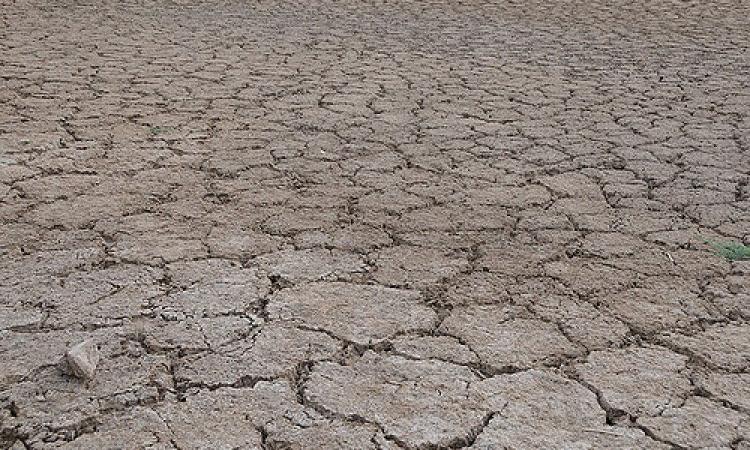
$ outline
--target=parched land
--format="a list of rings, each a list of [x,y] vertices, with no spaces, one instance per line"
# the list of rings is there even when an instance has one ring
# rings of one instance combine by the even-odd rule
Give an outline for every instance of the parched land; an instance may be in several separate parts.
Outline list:
[[[538,449],[750,449],[750,261],[740,261],[750,241],[750,5],[747,1],[550,0],[508,1],[312,1],[0,0],[0,449],[176,449],[341,450]],[[722,254],[711,246],[734,245]]]

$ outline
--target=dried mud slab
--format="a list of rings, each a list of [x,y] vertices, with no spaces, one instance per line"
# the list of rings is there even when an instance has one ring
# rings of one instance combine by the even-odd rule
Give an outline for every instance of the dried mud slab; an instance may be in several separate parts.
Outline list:
[[[413,331],[428,331],[435,326],[437,314],[422,303],[420,294],[415,291],[368,285],[359,285],[347,283],[311,283],[297,288],[285,289],[272,296],[267,307],[269,317],[280,320],[298,322],[312,329],[325,331],[341,339],[362,345],[374,344],[398,333]]]
[[[691,336],[675,333],[670,333],[664,337],[665,341],[679,348],[684,348],[689,354],[698,356],[706,361],[710,366],[734,372],[746,372],[750,364],[750,326],[744,324],[711,325],[703,331]]]
[[[658,439],[681,446],[711,447],[730,446],[750,433],[750,424],[744,414],[722,406],[705,398],[696,397],[687,400],[681,407],[666,411],[658,417],[646,417],[639,419],[638,423],[647,429]]]
[[[581,350],[561,333],[556,325],[541,320],[515,317],[516,310],[502,307],[479,306],[456,310],[441,323],[440,331],[456,337],[476,352],[483,364],[496,371],[512,369],[524,369],[554,363],[562,359],[580,354]]]
[[[304,388],[304,398],[309,402],[325,410],[347,418],[360,417],[381,427],[386,435],[408,447],[449,446],[466,442],[482,425],[487,415],[478,398],[470,394],[469,385],[480,379],[465,367],[437,361],[414,361],[395,356],[384,357],[368,352],[351,366],[344,366],[333,363],[322,363],[314,367]]]
[[[517,374],[494,377],[471,386],[485,398],[485,402],[497,410],[471,448],[476,449],[503,448],[554,448],[559,449],[575,447],[592,448],[670,448],[649,439],[640,429],[607,426],[606,413],[599,405],[595,394],[580,384],[553,373],[536,370],[531,370]]]
[[[591,352],[585,363],[577,364],[576,369],[582,381],[589,385],[601,396],[601,400],[608,408],[635,416],[655,416],[661,414],[665,409],[679,407],[692,390],[686,365],[688,358],[661,347],[629,348]]]
[[[307,250],[275,252],[255,259],[251,263],[256,264],[267,273],[269,277],[277,283],[289,285],[326,279],[334,280],[365,271],[365,264],[358,255],[337,251],[332,251],[321,249],[307,249]]]
[[[731,373],[728,374],[714,373],[699,375],[698,382],[699,386],[708,391],[712,397],[744,410],[750,410],[750,374],[744,373],[737,374]]]
[[[479,363],[479,357],[468,346],[460,343],[457,339],[447,336],[417,336],[403,335],[391,339],[392,349],[394,353],[416,359],[437,359],[452,362],[463,365],[470,365]]]
[[[213,351],[183,360],[174,370],[175,381],[186,386],[231,386],[249,384],[261,379],[273,379],[285,375],[290,376],[297,370],[298,366],[306,362],[328,359],[334,356],[341,346],[336,340],[323,333],[279,325],[269,325],[261,328],[251,335],[217,351]]]

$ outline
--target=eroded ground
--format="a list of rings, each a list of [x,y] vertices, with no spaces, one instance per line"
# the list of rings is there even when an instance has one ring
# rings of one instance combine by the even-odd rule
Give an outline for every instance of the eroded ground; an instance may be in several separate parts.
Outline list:
[[[308,2],[0,1],[0,447],[18,450],[62,448],[255,449],[750,448],[750,262],[729,262],[710,252],[703,239],[750,243],[750,32],[747,1],[335,2]],[[89,338],[99,343],[102,359],[91,383],[66,375],[60,359],[68,347]]]

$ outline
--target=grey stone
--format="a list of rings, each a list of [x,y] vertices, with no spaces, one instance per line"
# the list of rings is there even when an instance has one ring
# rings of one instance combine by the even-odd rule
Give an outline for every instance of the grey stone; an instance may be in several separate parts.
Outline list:
[[[93,340],[89,339],[73,346],[66,353],[65,358],[67,363],[74,375],[82,379],[91,380],[94,378],[96,370],[100,357],[99,351],[96,344]]]

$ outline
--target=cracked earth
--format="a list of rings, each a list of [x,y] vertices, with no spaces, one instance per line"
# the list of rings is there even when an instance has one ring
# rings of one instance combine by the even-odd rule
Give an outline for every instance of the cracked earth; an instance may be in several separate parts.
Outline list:
[[[532,449],[750,449],[750,262],[729,262],[712,253],[705,239],[750,244],[750,3],[739,1],[394,1],[226,2],[0,0],[0,448],[25,449]],[[59,360],[72,345],[95,341],[101,355],[93,380],[74,378]]]

